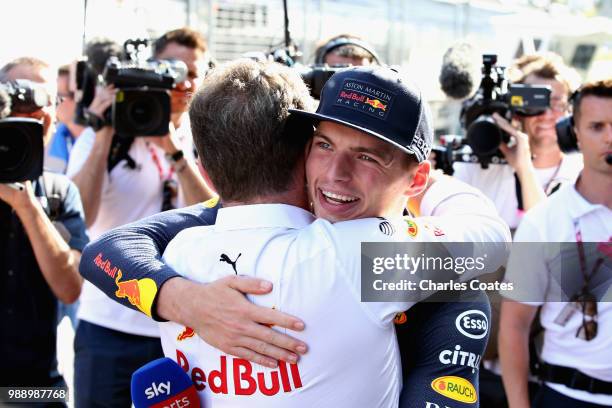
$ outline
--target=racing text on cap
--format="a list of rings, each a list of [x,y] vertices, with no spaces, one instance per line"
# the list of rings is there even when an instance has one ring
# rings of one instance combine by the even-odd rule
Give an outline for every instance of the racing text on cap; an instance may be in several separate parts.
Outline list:
[[[389,113],[395,95],[385,89],[363,82],[351,79],[345,79],[337,95],[335,105],[352,109],[356,111],[362,112],[374,117],[385,120]]]

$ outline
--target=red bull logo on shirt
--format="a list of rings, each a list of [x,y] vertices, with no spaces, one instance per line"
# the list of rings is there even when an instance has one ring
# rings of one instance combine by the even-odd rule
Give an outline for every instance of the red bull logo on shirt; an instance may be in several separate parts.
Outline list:
[[[475,388],[469,381],[463,378],[455,376],[446,376],[440,377],[432,381],[431,386],[435,392],[453,400],[465,403],[475,403],[477,400],[477,394]]]
[[[99,253],[94,260],[94,264],[105,273],[105,274],[114,279],[118,271],[120,272],[120,271],[117,267],[113,267],[109,259],[103,259],[102,255],[103,254]]]
[[[157,291],[156,283],[152,279],[148,278],[140,279],[141,280],[133,279],[125,281],[120,281],[122,274],[121,270],[118,270],[115,282],[118,288],[114,295],[118,298],[127,298],[130,304],[136,307],[136,308],[150,317],[152,304]]]
[[[248,396],[259,392],[267,396],[273,396],[281,392],[288,393],[303,386],[298,366],[297,364],[290,364],[288,368],[286,362],[280,361],[277,369],[265,369],[265,372],[254,372],[254,367],[260,367],[246,360],[227,356],[219,356],[219,369],[212,370],[207,373],[200,367],[192,366],[183,352],[176,349],[176,361],[185,372],[189,374],[196,389],[201,392],[208,387],[211,392],[217,394],[243,395]],[[231,369],[231,378],[227,375]]]
[[[194,329],[191,328],[186,326],[184,330],[177,336],[177,341],[183,341],[189,338],[194,337],[195,333]]]

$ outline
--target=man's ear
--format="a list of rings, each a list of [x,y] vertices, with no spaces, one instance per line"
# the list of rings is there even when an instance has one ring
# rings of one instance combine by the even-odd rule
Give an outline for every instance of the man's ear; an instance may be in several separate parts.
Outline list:
[[[430,171],[431,165],[429,161],[425,160],[417,165],[415,170],[411,171],[412,177],[411,183],[407,191],[406,190],[406,195],[410,197],[418,195],[426,189]]]

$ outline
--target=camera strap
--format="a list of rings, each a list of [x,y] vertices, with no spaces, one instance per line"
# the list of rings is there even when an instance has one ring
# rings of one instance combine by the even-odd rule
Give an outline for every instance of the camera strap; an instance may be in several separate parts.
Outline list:
[[[122,137],[116,134],[115,134],[111,143],[110,153],[109,154],[107,166],[109,174],[116,165],[123,160],[126,160],[126,165],[131,169],[136,169],[137,165],[133,158],[128,154],[132,144],[134,142],[134,138]]]
[[[67,190],[67,186],[60,186],[51,179],[51,175],[48,173],[44,173],[38,178],[37,182],[38,188],[37,195],[40,199],[41,204],[46,214],[52,222],[57,220],[60,216],[62,212],[62,197],[66,196],[66,191],[59,191],[62,190]]]

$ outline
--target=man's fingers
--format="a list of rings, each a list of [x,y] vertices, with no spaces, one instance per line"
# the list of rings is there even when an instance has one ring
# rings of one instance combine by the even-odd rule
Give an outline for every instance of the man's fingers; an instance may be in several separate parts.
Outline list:
[[[508,133],[513,135],[517,132],[515,128],[505,119],[498,114],[494,112],[493,117],[496,123],[500,128]]]
[[[264,280],[247,276],[238,275],[240,276],[231,276],[228,280],[228,286],[243,293],[256,294],[264,294],[270,292],[272,288],[272,283]]]
[[[303,342],[288,335],[272,329],[264,325],[258,324],[249,325],[249,326],[245,332],[245,335],[285,350],[298,354],[305,354],[307,350],[307,345]]]
[[[247,348],[241,347],[231,347],[227,352],[232,355],[252,362],[260,365],[272,368],[276,368],[278,365],[277,360],[267,357]]]
[[[248,309],[250,309],[248,315],[255,322],[266,325],[270,325],[288,329],[295,331],[302,331],[305,326],[301,320],[295,317],[277,310],[254,305]]]
[[[240,342],[242,347],[252,350],[257,355],[259,355],[276,360],[286,361],[288,363],[297,363],[298,359],[298,355],[282,348],[280,348],[260,340],[249,337],[243,337]]]

